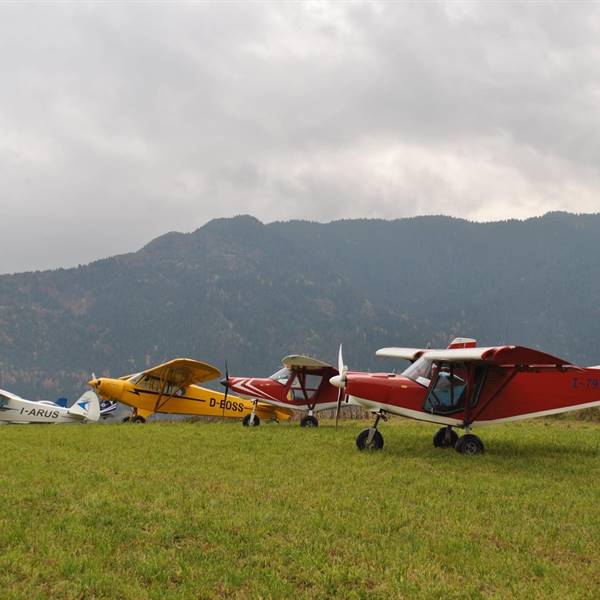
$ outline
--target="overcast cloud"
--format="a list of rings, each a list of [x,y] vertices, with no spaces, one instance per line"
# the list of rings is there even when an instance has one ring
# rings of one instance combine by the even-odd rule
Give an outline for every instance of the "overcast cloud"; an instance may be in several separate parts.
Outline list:
[[[393,3],[389,2],[191,3],[43,3],[0,4],[0,272],[71,265],[136,249],[154,237],[171,230],[191,231],[213,217],[249,213],[265,221],[296,218],[324,221],[348,217],[397,217],[441,213],[478,220],[521,218],[554,210],[600,212],[600,4],[591,3]]]

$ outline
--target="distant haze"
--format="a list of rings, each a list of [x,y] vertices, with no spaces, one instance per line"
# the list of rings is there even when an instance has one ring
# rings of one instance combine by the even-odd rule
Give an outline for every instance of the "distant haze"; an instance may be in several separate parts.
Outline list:
[[[299,218],[322,221],[351,217],[395,218],[423,214],[447,214],[480,221],[527,217],[555,210],[599,212],[600,203],[600,3],[445,2],[398,3],[370,2],[1,3],[0,8],[0,273],[72,265],[132,250],[168,230],[192,231],[213,217],[249,213],[266,222]]]

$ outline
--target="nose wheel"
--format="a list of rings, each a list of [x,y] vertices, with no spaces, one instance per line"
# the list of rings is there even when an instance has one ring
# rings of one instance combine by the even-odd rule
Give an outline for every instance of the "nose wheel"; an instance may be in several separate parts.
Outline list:
[[[359,450],[381,450],[384,444],[384,440],[382,435],[379,431],[372,428],[368,428],[360,432],[356,439],[356,444]]]
[[[251,413],[247,415],[243,418],[242,423],[244,427],[253,426],[260,426],[260,419],[256,413],[257,406],[257,402],[255,399],[253,402],[253,407]]]
[[[384,438],[377,428],[380,420],[388,421],[384,411],[375,412],[375,421],[372,427],[364,430],[360,432],[356,439],[357,448],[362,451],[365,450],[381,450],[384,445]]]
[[[309,415],[302,418],[300,424],[301,427],[317,427],[318,425],[318,419],[312,415]]]
[[[255,427],[260,425],[260,418],[256,415],[249,414],[244,417],[242,422],[243,426],[247,427],[249,426],[253,426]]]

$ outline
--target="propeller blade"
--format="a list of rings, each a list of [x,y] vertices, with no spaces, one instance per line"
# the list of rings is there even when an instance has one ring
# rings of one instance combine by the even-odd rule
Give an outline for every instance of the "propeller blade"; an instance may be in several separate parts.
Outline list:
[[[229,385],[228,380],[229,380],[228,367],[227,361],[225,361],[225,381],[224,388],[225,386],[224,404],[224,406],[226,401],[227,401],[229,389]]]
[[[339,376],[331,378],[330,382],[340,388],[339,389],[336,409],[335,426],[337,430],[339,420],[339,416],[342,400],[346,397],[345,386],[347,380],[346,376],[347,370],[347,366],[344,365],[343,356],[342,345],[340,343],[338,355],[338,368]]]
[[[336,430],[338,428],[339,416],[342,400],[345,395],[345,391],[344,388],[340,388],[338,393],[338,397],[336,411],[335,422],[335,426]]]

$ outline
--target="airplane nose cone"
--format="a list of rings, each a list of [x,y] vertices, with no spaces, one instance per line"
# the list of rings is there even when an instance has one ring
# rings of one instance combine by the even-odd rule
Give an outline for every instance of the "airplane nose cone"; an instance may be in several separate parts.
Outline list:
[[[336,375],[332,377],[331,377],[329,381],[332,386],[339,388],[344,388],[345,386],[345,378],[340,375]]]
[[[228,379],[225,377],[224,377],[220,380],[220,384],[225,387],[227,387],[229,386]]]
[[[98,388],[101,384],[100,380],[94,378],[87,382],[88,385],[94,388]]]

